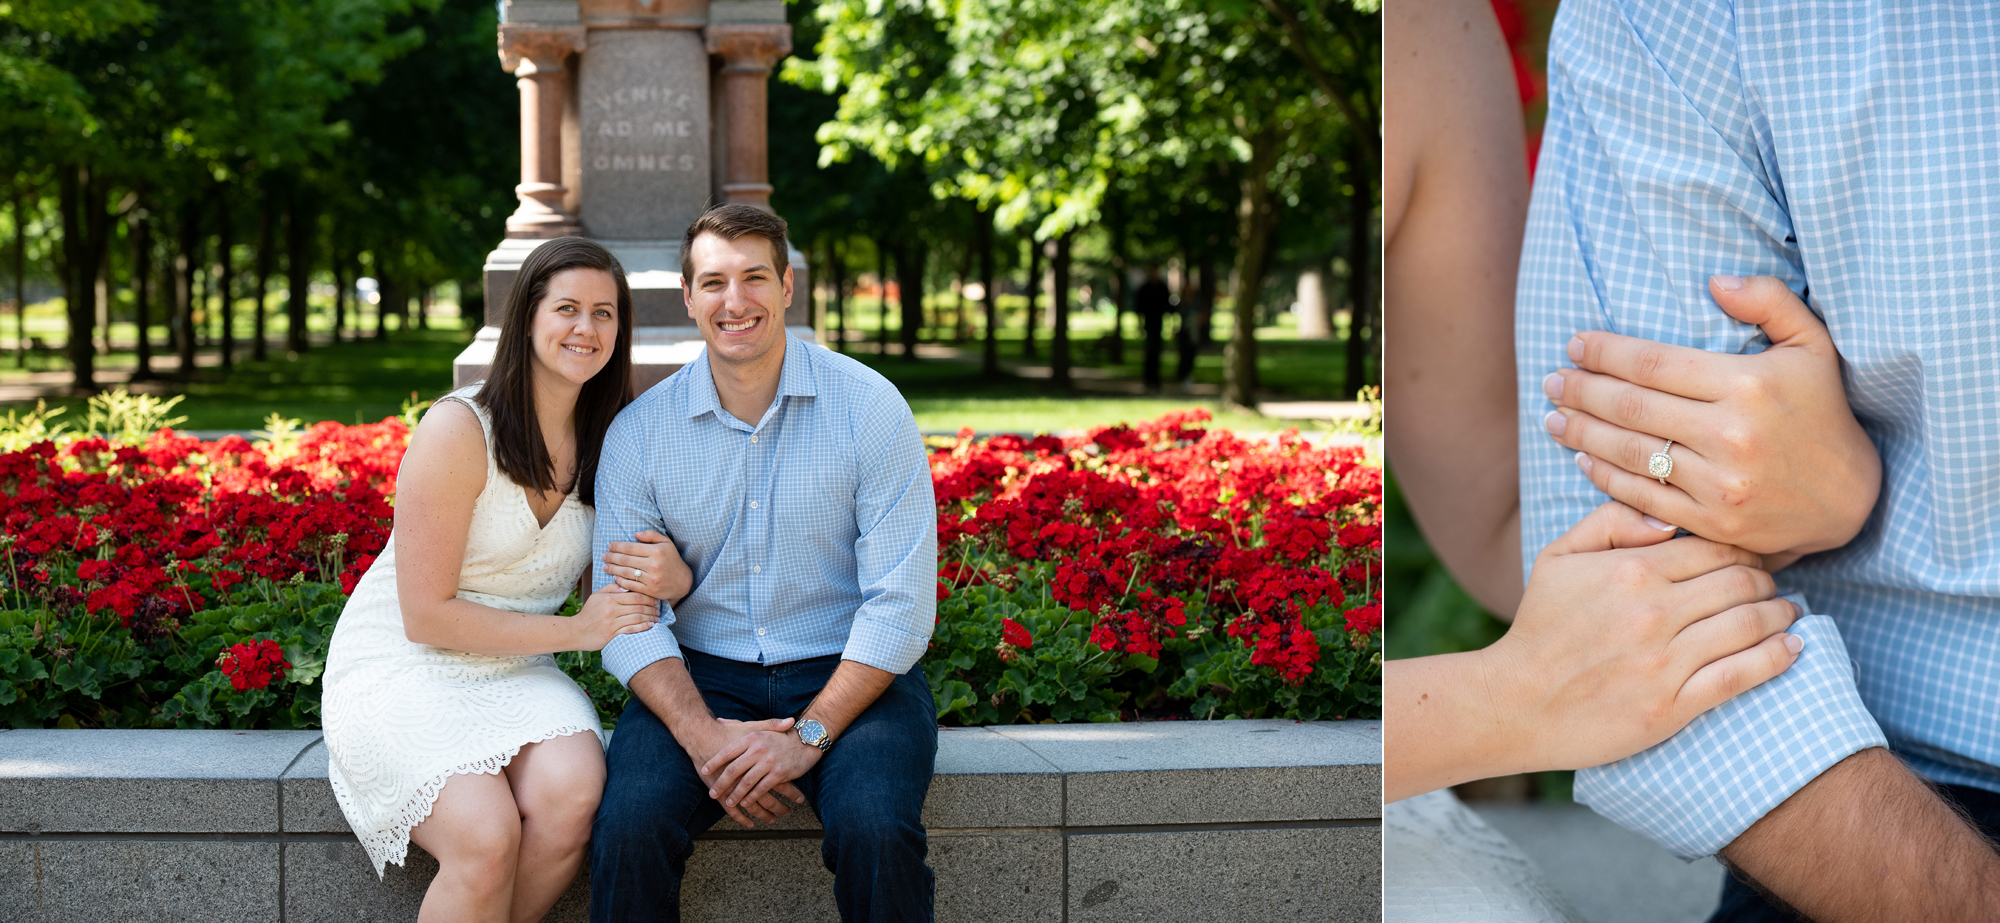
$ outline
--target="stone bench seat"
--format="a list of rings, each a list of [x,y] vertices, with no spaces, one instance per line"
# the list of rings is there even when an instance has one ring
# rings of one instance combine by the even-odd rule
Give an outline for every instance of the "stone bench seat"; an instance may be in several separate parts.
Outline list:
[[[1026,726],[941,730],[937,770],[925,809],[940,921],[1128,921],[1377,920],[1380,913],[1380,721],[1296,722],[1278,720]],[[436,863],[413,846],[410,863],[379,881],[331,795],[320,732],[0,730],[0,918],[25,921],[234,920],[323,921],[412,920]],[[686,920],[835,921],[830,874],[819,864],[819,826],[803,809],[777,825],[746,832],[725,821],[701,838],[690,864],[683,905]],[[589,899],[582,877],[548,918],[581,922]]]

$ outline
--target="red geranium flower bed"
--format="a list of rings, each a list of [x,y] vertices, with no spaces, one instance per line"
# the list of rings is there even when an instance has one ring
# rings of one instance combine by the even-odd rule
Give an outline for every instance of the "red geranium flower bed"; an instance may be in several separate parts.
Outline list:
[[[1132,427],[1107,427],[1071,438],[999,436],[975,441],[969,431],[932,452],[939,515],[941,577],[954,595],[942,601],[931,676],[944,714],[967,722],[1224,714],[1324,717],[1379,714],[1380,468],[1364,463],[1359,447],[1316,447],[1289,433],[1262,443],[1203,428],[1209,414],[1195,409]]]
[[[932,454],[940,517],[940,626],[927,663],[946,720],[995,722],[1130,716],[1162,709],[1223,714],[1362,715],[1379,711],[1379,469],[1361,463],[1358,449],[1316,449],[1292,437],[1261,445],[1199,428],[1200,413],[1073,438],[961,437]],[[326,644],[345,598],[388,540],[396,476],[410,431],[399,417],[361,426],[321,423],[282,445],[256,445],[235,436],[207,442],[163,429],[138,446],[87,438],[0,455],[0,726],[314,727]],[[587,653],[560,658],[611,717],[624,694]]]

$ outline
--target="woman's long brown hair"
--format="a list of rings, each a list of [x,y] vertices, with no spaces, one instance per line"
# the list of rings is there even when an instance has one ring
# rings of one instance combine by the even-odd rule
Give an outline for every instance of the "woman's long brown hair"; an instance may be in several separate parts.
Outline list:
[[[610,273],[617,288],[617,335],[609,362],[581,388],[574,416],[578,458],[576,481],[582,503],[594,506],[594,482],[604,437],[617,413],[631,401],[631,355],[632,319],[630,290],[624,273],[616,258],[600,244],[582,237],[556,238],[534,249],[524,261],[507,300],[501,334],[489,373],[476,398],[490,413],[494,438],[493,452],[499,469],[516,483],[545,492],[558,490],[557,472],[540,429],[534,404],[532,322],[553,275],[569,269],[591,269]]]

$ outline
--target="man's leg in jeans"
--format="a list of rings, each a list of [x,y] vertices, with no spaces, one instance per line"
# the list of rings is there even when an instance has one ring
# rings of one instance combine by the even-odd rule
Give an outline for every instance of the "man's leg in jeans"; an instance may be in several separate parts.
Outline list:
[[[592,886],[591,923],[621,921],[678,921],[681,884],[695,837],[726,816],[719,803],[710,798],[689,757],[662,722],[635,696],[621,715],[607,753],[607,783],[594,824],[590,850]],[[767,716],[754,713],[736,693],[753,689],[761,694],[764,668],[756,664],[739,664],[683,648],[689,671],[710,709],[719,717],[750,720]]]
[[[933,919],[934,875],[925,862],[928,847],[920,816],[933,772],[937,742],[935,703],[919,666],[895,680],[835,743],[812,772],[799,781],[825,829],[822,847],[823,864],[836,875],[836,902],[844,923],[882,923],[889,920],[928,923]]]

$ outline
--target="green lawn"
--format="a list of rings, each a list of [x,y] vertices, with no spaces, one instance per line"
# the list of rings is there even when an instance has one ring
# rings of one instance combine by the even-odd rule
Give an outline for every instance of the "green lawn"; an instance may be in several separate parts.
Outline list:
[[[425,400],[449,390],[451,362],[470,338],[454,318],[433,318],[434,330],[392,331],[390,341],[318,345],[297,359],[287,358],[279,347],[265,363],[250,362],[242,343],[233,373],[205,367],[179,390],[188,397],[175,411],[188,416],[183,428],[205,430],[255,430],[271,412],[302,420],[374,421],[397,413],[414,392]],[[921,430],[948,433],[969,426],[980,432],[1044,432],[1150,419],[1174,410],[1203,406],[1216,416],[1217,425],[1244,431],[1277,431],[1293,424],[1252,414],[1221,413],[1214,398],[1172,393],[1150,396],[1091,393],[1089,381],[1069,395],[1055,391],[1046,380],[1008,375],[990,381],[979,376],[978,339],[959,343],[963,358],[905,362],[895,353],[896,331],[890,330],[891,356],[855,355],[893,381],[910,402]],[[1260,376],[1268,400],[1340,400],[1344,342],[1296,340],[1288,318],[1260,332]],[[1073,325],[1073,352],[1078,369],[1099,368],[1104,355],[1095,347],[1111,327],[1109,313],[1079,313]],[[1047,366],[1049,348],[1045,333],[1037,337],[1038,358],[1024,358],[1022,329],[1003,330],[1000,345],[1003,361],[1012,366]],[[1127,317],[1124,363],[1105,368],[1113,377],[1131,382],[1139,379],[1142,347],[1135,319]],[[1197,357],[1196,384],[1220,384],[1224,358],[1219,344]],[[60,336],[60,315],[45,304],[30,306],[30,330]],[[99,367],[121,377],[134,363],[131,352],[120,351],[99,358]],[[30,370],[51,371],[67,367],[58,354],[31,355]],[[0,358],[0,384],[26,382],[29,376]],[[71,417],[81,414],[81,398],[50,401],[52,405],[72,406]],[[114,328],[114,343],[131,342],[130,324]],[[1170,345],[1162,361],[1171,380],[1175,355]],[[855,319],[873,321],[873,310],[855,311]],[[27,406],[18,403],[0,403],[0,411]]]
[[[203,369],[195,379],[179,387],[187,397],[174,411],[188,418],[182,428],[214,430],[255,430],[271,412],[309,422],[331,419],[346,423],[373,422],[398,413],[413,391],[427,399],[451,389],[451,361],[464,347],[469,337],[459,330],[411,331],[393,334],[389,343],[365,342],[318,346],[296,359],[285,359],[281,350],[262,364],[239,359],[235,371],[226,377],[217,369]],[[84,401],[79,397],[49,402],[73,408],[65,416],[80,416]],[[0,410],[24,406],[13,404],[0,406]]]

